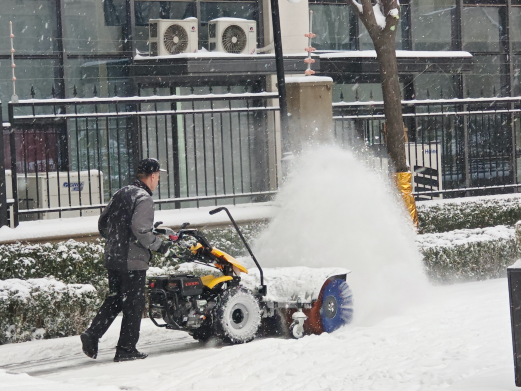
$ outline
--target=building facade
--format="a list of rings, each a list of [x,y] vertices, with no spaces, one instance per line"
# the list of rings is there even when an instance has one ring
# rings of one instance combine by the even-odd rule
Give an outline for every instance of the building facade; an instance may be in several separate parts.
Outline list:
[[[281,155],[275,144],[280,138],[277,132],[276,108],[266,103],[274,98],[235,97],[233,103],[224,96],[230,93],[276,92],[274,54],[226,55],[209,53],[208,21],[220,17],[256,20],[256,48],[269,47],[273,41],[270,0],[197,0],[193,1],[91,0],[3,0],[0,16],[0,97],[4,122],[8,120],[8,103],[12,94],[9,22],[13,22],[16,71],[16,92],[20,99],[133,97],[139,96],[146,100],[117,105],[69,102],[63,110],[48,102],[46,120],[35,118],[38,112],[26,104],[29,116],[14,123],[10,129],[16,140],[14,147],[19,174],[38,176],[38,171],[75,172],[80,184],[80,172],[87,170],[90,179],[93,168],[100,173],[98,191],[106,199],[132,176],[132,161],[142,156],[156,156],[171,164],[177,177],[169,178],[158,198],[185,198],[184,206],[200,205],[196,197],[212,197],[211,204],[223,193],[244,194],[275,191],[279,178],[277,168]],[[508,97],[521,95],[520,79],[521,57],[521,0],[401,0],[401,22],[396,41],[399,74],[404,100],[449,98]],[[381,101],[378,66],[370,37],[347,3],[334,0],[302,0],[297,3],[281,0],[279,4],[286,76],[302,75],[305,67],[309,11],[313,11],[312,31],[317,35],[313,42],[316,74],[334,78],[333,102]],[[421,144],[438,141],[443,152],[443,182],[454,188],[518,183],[518,141],[521,137],[519,118],[505,119],[495,116],[492,121],[499,124],[493,133],[482,118],[463,127],[460,120],[425,122],[409,117],[406,121],[410,139]],[[183,19],[197,17],[198,53],[149,58],[149,19]],[[26,192],[24,204],[20,201],[20,209],[42,208],[46,205]],[[11,162],[8,128],[4,128],[4,166],[9,169]],[[367,132],[376,132],[381,143],[382,122],[378,120],[364,125]],[[197,102],[175,100],[184,95],[202,95]],[[165,95],[162,103],[151,103],[143,97]],[[427,109],[410,105],[404,112],[411,114]],[[213,101],[209,93],[220,95],[221,101]],[[350,119],[346,123],[357,127],[360,121]],[[264,108],[262,112],[249,110],[256,105]],[[71,208],[71,189],[68,185],[68,204]],[[180,202],[172,201],[170,206],[179,208]],[[122,117],[120,109],[133,113]],[[97,110],[106,110],[110,115],[99,114]],[[253,200],[246,194],[242,202]],[[92,119],[92,110],[100,121]],[[484,139],[491,147],[483,148]]]
[[[257,47],[267,46],[272,40],[269,0],[202,1],[76,0],[3,0],[0,19],[0,74],[0,101],[7,102],[12,94],[10,58],[9,21],[13,21],[16,53],[17,92],[21,99],[31,97],[31,87],[36,98],[51,97],[53,86],[56,97],[92,96],[95,86],[99,96],[112,96],[115,90],[121,96],[136,94],[136,83],[131,83],[135,68],[140,68],[133,60],[135,53],[148,53],[148,20],[156,18],[181,19],[191,17],[198,17],[199,49],[208,49],[208,21],[218,17],[235,17],[257,21]],[[424,72],[403,72],[401,76],[406,98],[425,98],[428,90],[431,97],[506,96],[521,94],[519,83],[521,63],[521,0],[406,0],[401,2],[401,27],[397,34],[396,49],[426,51],[469,51],[473,56],[471,69],[464,73],[448,72],[431,63]],[[317,35],[313,45],[320,51],[352,51],[373,49],[370,38],[345,1],[303,0],[296,4],[281,0],[280,7],[284,53],[288,54],[301,53],[308,42],[302,35],[308,28],[308,9],[314,12],[313,30]],[[371,91],[375,100],[379,97],[378,74],[353,75],[346,71],[343,75],[334,75],[337,86],[335,90],[334,101],[340,99],[340,91],[346,101],[355,98],[353,85],[358,85],[358,99],[368,99]],[[192,82],[194,88],[204,86],[205,82],[202,77],[200,83]],[[355,59],[363,65],[365,59]],[[4,104],[4,118],[7,113]]]

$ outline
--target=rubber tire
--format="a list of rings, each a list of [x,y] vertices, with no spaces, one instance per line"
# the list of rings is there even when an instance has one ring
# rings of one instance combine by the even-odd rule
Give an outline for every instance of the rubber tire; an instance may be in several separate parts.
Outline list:
[[[320,305],[320,317],[323,331],[330,333],[336,330],[342,326],[351,322],[353,315],[353,309],[352,292],[345,280],[335,279],[328,283],[325,287],[323,292],[322,301]]]
[[[249,342],[253,340],[259,328],[261,321],[261,313],[258,301],[249,290],[238,288],[232,288],[224,292],[219,299],[215,309],[215,328],[216,334],[226,342],[237,344]]]

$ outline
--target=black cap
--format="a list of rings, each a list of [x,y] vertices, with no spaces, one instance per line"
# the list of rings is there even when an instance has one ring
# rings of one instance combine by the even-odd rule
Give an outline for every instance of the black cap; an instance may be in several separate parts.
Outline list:
[[[160,168],[160,164],[158,160],[154,158],[146,158],[148,159],[143,159],[138,165],[137,170],[137,174],[150,174],[161,171],[166,173],[166,170]]]

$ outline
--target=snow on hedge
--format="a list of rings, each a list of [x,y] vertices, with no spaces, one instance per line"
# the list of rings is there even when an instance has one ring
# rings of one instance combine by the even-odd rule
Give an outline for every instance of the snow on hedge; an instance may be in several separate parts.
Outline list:
[[[502,225],[514,226],[517,221],[521,220],[521,194],[506,194],[508,195],[485,196],[454,199],[448,199],[437,201],[431,201],[417,202],[420,232],[425,234],[427,233],[444,232],[462,229],[482,228],[486,227]]]
[[[66,284],[51,278],[28,279],[30,280],[12,279],[0,281],[0,344],[12,342],[22,342],[27,340],[67,336],[81,333],[95,314],[101,302],[99,292],[90,284]]]
[[[515,229],[504,226],[496,226],[484,228],[456,230],[442,233],[418,235],[416,241],[423,256],[425,269],[430,279],[437,282],[451,282],[455,280],[480,280],[505,276],[507,267],[516,261],[521,255],[517,241]]]

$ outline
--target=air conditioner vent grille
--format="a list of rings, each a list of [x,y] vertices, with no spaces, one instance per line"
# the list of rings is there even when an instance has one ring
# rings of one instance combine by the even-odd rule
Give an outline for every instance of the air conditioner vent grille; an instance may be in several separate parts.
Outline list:
[[[183,53],[186,49],[188,45],[188,35],[185,29],[181,26],[177,24],[173,24],[166,29],[164,33],[163,38],[165,48],[169,53],[174,54]]]
[[[245,48],[247,44],[247,37],[245,32],[240,26],[236,25],[229,25],[224,31],[222,35],[222,44],[225,51],[229,53],[241,53]]]

